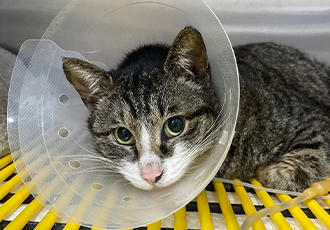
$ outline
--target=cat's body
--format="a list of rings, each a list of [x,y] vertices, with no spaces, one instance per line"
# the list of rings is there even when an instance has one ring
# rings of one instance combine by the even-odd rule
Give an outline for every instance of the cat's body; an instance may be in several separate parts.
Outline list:
[[[187,28],[179,33],[172,46],[158,45],[144,46],[132,52],[120,63],[118,68],[108,73],[88,63],[74,59],[65,59],[63,67],[68,79],[75,87],[90,110],[89,127],[95,139],[95,147],[100,154],[114,162],[116,170],[124,175],[135,186],[145,189],[167,186],[179,180],[199,160],[198,156],[211,147],[219,137],[219,105],[210,81],[210,71],[204,44],[198,31],[191,28]],[[312,182],[323,179],[329,171],[329,160],[330,105],[328,101],[330,81],[329,69],[323,65],[306,57],[295,49],[271,43],[239,46],[235,50],[240,76],[241,92],[240,109],[235,136],[229,154],[217,175],[231,179],[236,178],[246,181],[255,176],[266,186],[282,189],[301,190],[309,186]]]
[[[313,182],[322,180],[330,171],[330,68],[310,58],[293,48],[272,43],[263,43],[241,46],[234,49],[240,76],[240,106],[235,135],[228,155],[218,175],[228,178],[238,178],[248,182],[252,177],[256,177],[265,186],[275,188],[300,191],[310,186]]]

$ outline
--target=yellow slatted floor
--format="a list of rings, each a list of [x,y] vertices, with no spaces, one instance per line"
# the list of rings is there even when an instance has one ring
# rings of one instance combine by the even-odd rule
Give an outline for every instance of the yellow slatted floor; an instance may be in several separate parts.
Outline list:
[[[192,208],[189,205],[176,212],[174,215],[145,227],[143,229],[151,230],[168,229],[201,229],[205,230],[214,229],[240,229],[240,226],[246,217],[254,213],[260,205],[267,207],[275,204],[275,202],[283,202],[291,199],[290,196],[283,194],[276,194],[276,196],[270,196],[266,191],[256,190],[253,194],[240,185],[233,185],[235,191],[230,193],[226,191],[223,183],[214,181],[214,191],[202,191],[192,204],[196,203],[198,212],[188,211]],[[80,229],[87,229],[71,222],[65,223],[54,214],[50,212],[46,212],[38,201],[33,199],[27,204],[22,204],[30,195],[29,191],[23,185],[18,175],[11,177],[15,172],[15,168],[10,155],[0,159],[0,229],[12,230],[27,229],[47,230],[48,229],[63,229],[67,230]],[[256,222],[252,226],[254,230],[265,229],[304,229],[308,230],[319,229],[330,229],[330,200],[318,201],[312,199],[304,202],[303,207],[297,206],[291,207],[288,211],[291,217],[284,217],[282,213],[276,213]],[[243,213],[233,210],[237,206],[242,207]],[[219,211],[212,211],[215,203],[220,207]],[[257,185],[262,185],[257,181],[252,179],[251,183]],[[308,218],[305,212],[312,213],[313,218]],[[8,194],[12,194],[9,199],[4,199]],[[5,200],[2,204],[1,200]]]

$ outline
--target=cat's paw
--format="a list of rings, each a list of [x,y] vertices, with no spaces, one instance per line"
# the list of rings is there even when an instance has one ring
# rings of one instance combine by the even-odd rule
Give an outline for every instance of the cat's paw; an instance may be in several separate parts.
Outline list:
[[[277,189],[301,192],[305,189],[309,187],[313,183],[324,179],[327,175],[328,169],[325,158],[326,154],[321,152],[323,150],[306,149],[298,151],[289,153],[284,155],[276,162],[269,165],[263,165],[258,168],[255,176],[257,180],[258,180],[266,187]],[[319,152],[316,155],[315,151]]]

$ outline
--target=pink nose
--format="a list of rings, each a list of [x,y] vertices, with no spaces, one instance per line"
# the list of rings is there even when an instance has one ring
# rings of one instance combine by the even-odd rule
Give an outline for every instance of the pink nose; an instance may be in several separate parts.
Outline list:
[[[158,163],[152,162],[154,163],[149,163],[145,166],[141,167],[140,170],[142,178],[146,180],[150,185],[155,186],[155,183],[160,179],[162,175],[162,171]]]

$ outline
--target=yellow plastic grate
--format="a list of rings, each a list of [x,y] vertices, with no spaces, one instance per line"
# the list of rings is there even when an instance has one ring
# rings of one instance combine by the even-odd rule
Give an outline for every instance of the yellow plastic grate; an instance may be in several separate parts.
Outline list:
[[[267,192],[256,189],[254,195],[246,190],[243,186],[237,185],[233,185],[235,192],[227,192],[222,182],[213,181],[215,192],[203,190],[192,203],[176,212],[173,216],[146,226],[145,229],[150,230],[158,230],[162,228],[179,230],[194,229],[229,229],[233,230],[240,229],[240,226],[246,217],[257,211],[256,206],[260,208],[260,205],[266,207],[274,205],[277,198],[279,203],[290,200],[290,196],[283,194],[278,194],[272,197]],[[51,212],[46,212],[39,201],[43,201],[42,196],[39,200],[34,199],[27,205],[22,205],[23,201],[27,199],[30,194],[27,188],[23,186],[20,177],[16,175],[8,179],[15,171],[9,155],[4,158],[0,159],[0,200],[3,200],[8,194],[12,196],[0,204],[0,229],[11,230],[28,229],[45,230],[50,229],[79,230],[80,226],[72,222],[63,223],[56,215],[56,209]],[[277,213],[270,215],[270,218],[257,221],[252,226],[253,230],[266,229],[304,229],[308,230],[319,229],[330,229],[330,200],[318,201],[312,199],[305,201],[306,207],[301,207],[297,205],[288,210],[293,217],[284,217],[282,213]],[[307,209],[317,218],[308,218],[305,213]],[[244,213],[233,211],[237,206],[242,208]],[[196,204],[198,212],[191,211],[193,204]],[[250,183],[261,186],[259,182],[254,179]],[[219,207],[219,211],[214,211],[214,205]],[[38,214],[41,216],[39,221],[34,217]],[[61,227],[56,229],[54,225]]]

